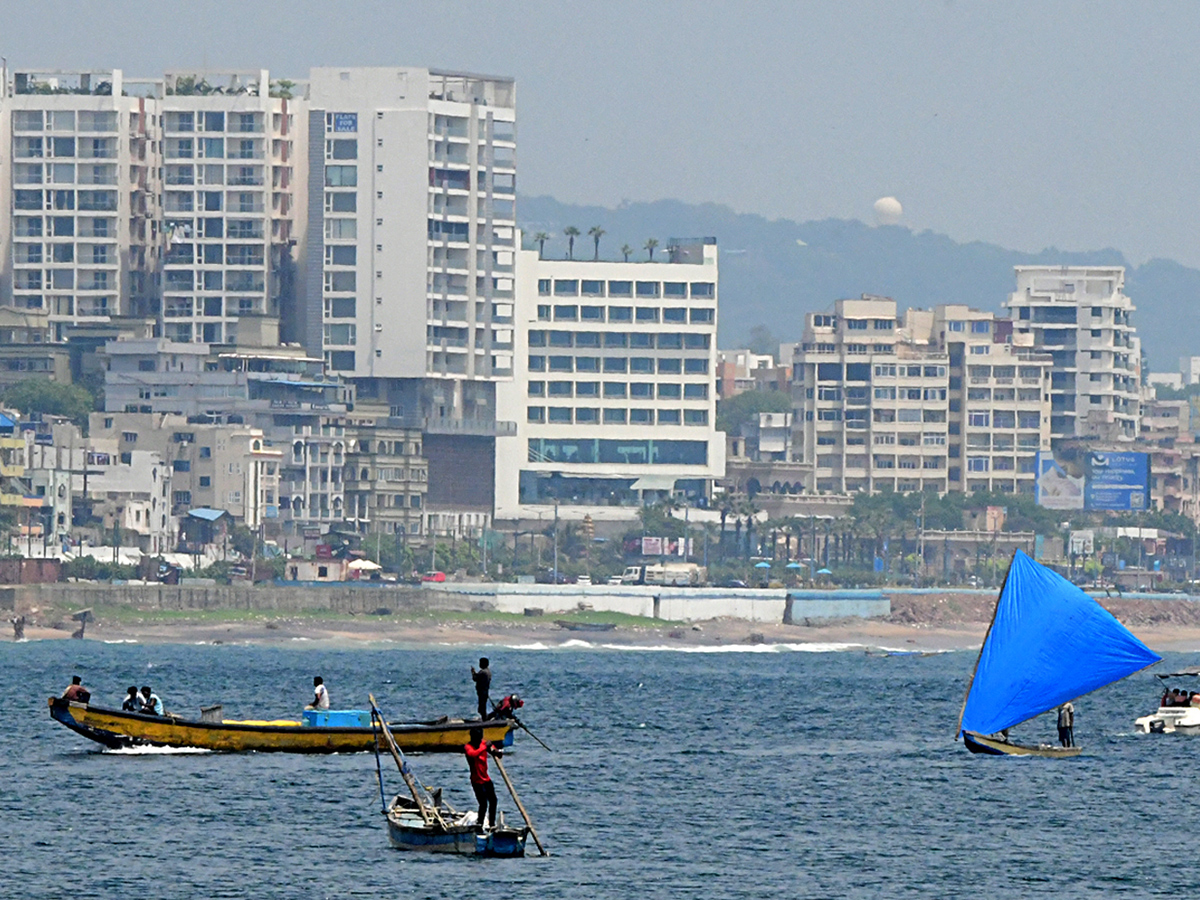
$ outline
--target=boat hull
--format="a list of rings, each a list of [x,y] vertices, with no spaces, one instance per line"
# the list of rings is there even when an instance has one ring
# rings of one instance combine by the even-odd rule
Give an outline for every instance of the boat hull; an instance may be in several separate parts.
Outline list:
[[[413,814],[390,815],[387,821],[389,842],[397,849],[413,852],[442,853],[472,856],[497,857],[524,857],[527,829],[500,828],[480,833],[472,825],[451,825],[444,829],[424,826],[419,816]]]
[[[111,710],[51,697],[48,702],[51,718],[81,735],[111,749],[145,746],[192,748],[223,752],[346,753],[375,750],[375,732],[370,727],[307,727],[298,722],[251,723],[247,722],[207,722],[184,719],[171,715],[161,717]],[[469,730],[482,724],[485,739],[500,744],[511,744],[511,732],[517,727],[511,720],[493,720],[488,722],[452,721],[424,724],[395,724],[389,726],[401,750],[405,752],[460,752],[469,739]]]
[[[1160,707],[1156,713],[1136,719],[1135,724],[1141,733],[1157,733],[1200,734],[1200,707]]]
[[[1057,747],[1049,745],[1025,745],[991,738],[971,732],[964,731],[962,735],[965,745],[970,752],[983,755],[1010,756],[1029,756],[1051,758],[1062,758],[1078,756],[1082,752],[1080,747]]]

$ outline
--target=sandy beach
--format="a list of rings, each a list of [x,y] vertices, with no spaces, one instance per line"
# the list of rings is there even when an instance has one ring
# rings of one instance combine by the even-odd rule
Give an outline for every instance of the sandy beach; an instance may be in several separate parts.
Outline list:
[[[553,617],[518,617],[492,613],[462,614],[443,612],[412,616],[321,616],[286,614],[253,614],[237,611],[166,615],[125,610],[108,615],[101,609],[86,629],[85,640],[157,643],[286,643],[305,641],[344,646],[384,642],[407,645],[519,646],[524,645],[701,648],[807,645],[817,648],[850,648],[926,651],[975,650],[981,643],[994,602],[983,599],[965,607],[930,598],[917,609],[911,604],[895,604],[888,618],[823,620],[795,626],[721,619],[692,623],[668,623],[626,616],[592,615],[581,620],[610,621],[616,626],[606,631],[576,631],[560,626]],[[1200,624],[1175,620],[1192,617],[1194,604],[1173,602],[1166,612],[1145,608],[1165,601],[1124,601],[1142,607],[1119,615],[1149,647],[1161,652],[1200,651]],[[33,615],[24,634],[28,640],[69,639],[76,623]]]

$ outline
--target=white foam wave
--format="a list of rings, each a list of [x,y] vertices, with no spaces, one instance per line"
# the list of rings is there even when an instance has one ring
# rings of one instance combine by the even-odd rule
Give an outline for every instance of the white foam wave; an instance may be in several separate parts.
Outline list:
[[[137,746],[114,749],[107,749],[100,751],[107,755],[137,756],[148,755],[183,755],[206,754],[214,751],[204,748],[145,746]]]
[[[115,639],[107,640],[107,639],[102,641],[105,644],[136,644],[140,642],[136,639]]]
[[[864,649],[866,645],[858,643],[818,642],[794,643],[706,645],[702,646],[616,644],[612,643],[594,644],[576,639],[559,644],[551,645],[540,642],[524,644],[498,645],[509,650],[542,651],[566,649],[594,649],[639,652],[718,653],[767,653],[790,652],[827,653]]]

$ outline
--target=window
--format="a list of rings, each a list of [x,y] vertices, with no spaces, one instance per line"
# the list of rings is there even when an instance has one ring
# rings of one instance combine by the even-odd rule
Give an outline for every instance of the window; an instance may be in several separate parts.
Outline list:
[[[679,425],[681,419],[679,410],[663,410],[659,409],[657,416],[657,421],[659,425]]]
[[[600,416],[600,410],[597,408],[584,407],[576,409],[575,418],[577,424],[595,424],[599,422]]]
[[[537,307],[537,319],[540,321],[549,321],[551,318],[551,306],[548,304],[539,304]]]
[[[191,469],[191,465],[189,460],[181,460],[174,460],[172,466],[174,472],[189,472]]]
[[[987,472],[989,469],[989,459],[986,457],[967,457],[967,470],[970,472]]]
[[[847,330],[867,330],[868,326],[868,320],[861,320],[847,319],[845,322]]]
[[[207,446],[203,446],[199,448],[199,458],[204,459],[210,459],[212,455],[211,451],[211,447]]]
[[[672,383],[658,384],[658,395],[659,399],[669,399],[676,400],[681,397],[681,385]]]
[[[532,372],[542,372],[546,370],[546,357],[542,355],[530,355],[528,358],[528,369]]]
[[[582,320],[589,321],[596,321],[603,322],[605,319],[605,308],[601,306],[582,306],[580,309],[580,316]]]
[[[579,292],[579,284],[578,280],[570,279],[554,279],[554,294],[557,296],[578,296]]]
[[[664,322],[673,323],[685,323],[687,318],[687,312],[686,308],[679,307],[675,308],[664,308],[662,312],[662,317]]]
[[[539,296],[550,296],[551,292],[551,279],[538,279],[538,292]]]
[[[698,283],[694,282],[690,284],[690,293],[692,298],[703,299],[712,299],[715,295],[715,283]]]
[[[684,398],[691,400],[703,400],[708,398],[708,384],[702,384],[690,383],[684,385]]]
[[[971,322],[971,332],[978,334],[986,334],[990,332],[990,322],[985,320],[976,320]]]
[[[690,309],[690,320],[691,324],[713,324],[715,316],[714,310],[710,309],[696,308]]]
[[[530,381],[528,384],[528,396],[535,397],[545,396],[546,386],[544,381]]]
[[[650,424],[652,421],[653,411],[649,409],[630,409],[630,424]]]
[[[653,384],[641,382],[634,382],[629,385],[630,395],[632,399],[653,399]]]
[[[625,409],[619,408],[605,408],[603,412],[603,420],[604,424],[626,424],[627,414]]]
[[[633,283],[630,281],[608,281],[608,293],[609,297],[631,297],[633,292]]]
[[[199,476],[199,487],[203,488],[207,488],[211,487],[211,476]]]
[[[682,334],[678,333],[667,333],[658,335],[657,344],[659,349],[675,350],[682,349],[683,343]]]
[[[533,423],[541,423],[545,421],[545,408],[540,406],[536,407],[532,406],[527,408],[527,421]]]
[[[603,361],[603,371],[607,373],[625,373],[628,368],[628,360],[623,357],[605,357]]]
[[[684,425],[703,426],[708,424],[708,410],[686,409],[684,412]]]
[[[684,348],[692,350],[697,350],[701,349],[706,350],[710,348],[710,334],[696,334],[690,333],[684,335]]]
[[[573,382],[567,381],[551,381],[548,385],[548,394],[552,397],[569,397],[573,396],[574,390]]]
[[[574,372],[574,361],[572,357],[568,356],[551,356],[549,359],[549,370],[552,372]]]
[[[357,168],[354,166],[340,166],[332,165],[326,167],[326,186],[335,187],[348,187],[357,185]]]
[[[659,322],[659,309],[651,307],[638,307],[636,310],[636,322]]]
[[[968,424],[973,427],[990,427],[990,413],[986,411],[969,412]]]
[[[624,399],[627,395],[627,385],[623,382],[604,382],[604,397],[607,399]]]
[[[631,322],[633,318],[633,312],[632,307],[616,307],[610,306],[608,309],[608,316],[609,322]]]
[[[568,424],[573,421],[572,410],[568,407],[550,407],[548,419],[550,423]]]
[[[326,194],[326,210],[330,212],[356,212],[356,206],[357,194],[354,192],[330,192]]]
[[[581,283],[581,291],[584,296],[597,297],[604,297],[604,292],[605,282],[598,280],[583,280]]]
[[[138,438],[137,432],[122,432],[122,441],[126,443],[136,443]]]
[[[972,345],[969,352],[973,355],[986,355],[990,354],[990,345]]]
[[[684,361],[684,370],[685,374],[706,374],[708,371],[708,359],[702,358],[689,358]]]
[[[568,348],[572,346],[573,342],[573,334],[568,331],[555,330],[549,332],[549,345],[553,347]],[[531,332],[531,338],[530,345],[534,346]],[[546,333],[542,332],[543,336]]]
[[[658,370],[659,374],[669,374],[674,375],[681,374],[682,369],[681,360],[677,358],[658,359]]]
[[[574,305],[554,305],[554,317],[556,321],[578,321],[578,307]]]
[[[636,296],[640,298],[658,298],[660,295],[660,284],[657,282],[644,282],[640,281],[636,283]]]
[[[337,160],[351,160],[357,158],[357,141],[352,139],[334,139],[326,142],[326,158]]]
[[[600,357],[588,357],[580,356],[575,359],[576,372],[600,372]]]
[[[581,381],[576,383],[575,388],[575,397],[586,398],[600,397],[600,386],[599,382],[587,381]]]
[[[575,335],[575,344],[577,347],[598,348],[601,346],[601,336],[599,332],[580,332]]]

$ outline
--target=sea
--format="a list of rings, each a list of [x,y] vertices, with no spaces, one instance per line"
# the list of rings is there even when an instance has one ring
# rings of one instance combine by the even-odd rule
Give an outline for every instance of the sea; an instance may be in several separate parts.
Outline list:
[[[1200,737],[1134,734],[1133,719],[1155,708],[1160,687],[1151,669],[1078,701],[1076,735],[1085,755],[1068,761],[971,756],[953,736],[973,652],[877,657],[854,645],[779,645],[630,649],[583,641],[505,646],[411,647],[386,643],[349,648],[304,641],[267,645],[175,645],[59,640],[0,645],[6,727],[0,737],[0,897],[177,898],[766,898],[1191,896],[1198,883],[1194,838],[1200,824],[1195,766]],[[470,713],[475,703],[469,668],[481,654],[492,659],[494,696],[516,691],[527,701],[521,719],[551,750],[520,733],[504,762],[550,856],[493,860],[412,854],[389,848],[373,754],[321,756],[105,751],[50,720],[45,700],[80,673],[96,702],[118,707],[127,685],[152,685],[169,710],[188,715],[219,701],[230,718],[297,717],[318,673],[329,687],[335,708],[365,708],[370,691],[393,721]],[[467,765],[457,754],[410,758],[422,783],[441,786],[455,806],[472,808]],[[1014,731],[1014,737],[1053,740],[1055,722],[1047,715]],[[389,796],[404,786],[386,757],[382,765]],[[1198,654],[1172,654],[1159,669],[1200,663]],[[494,773],[507,820],[520,818]]]

